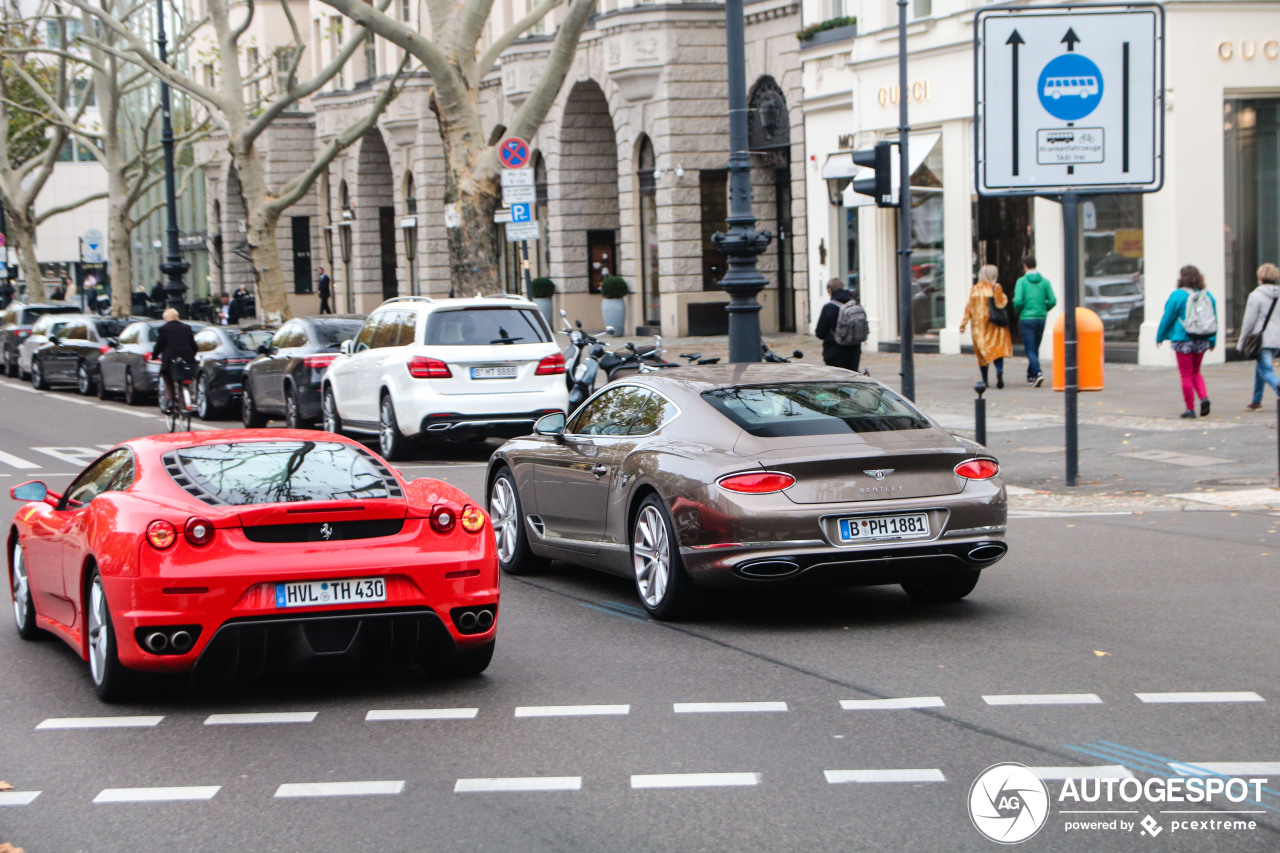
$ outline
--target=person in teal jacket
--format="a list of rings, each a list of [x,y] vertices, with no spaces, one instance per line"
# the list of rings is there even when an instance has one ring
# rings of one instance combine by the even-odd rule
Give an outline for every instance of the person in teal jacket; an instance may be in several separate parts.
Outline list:
[[[1055,307],[1056,299],[1049,281],[1040,275],[1036,269],[1037,259],[1029,254],[1023,258],[1024,276],[1017,280],[1012,304],[1020,319],[1021,338],[1027,360],[1027,383],[1039,388],[1044,381],[1039,358],[1039,352],[1048,311]]]
[[[1216,333],[1208,337],[1196,337],[1187,332],[1183,324],[1187,303],[1192,292],[1206,290],[1203,276],[1196,266],[1188,265],[1181,268],[1177,287],[1167,300],[1157,331],[1156,342],[1158,348],[1165,340],[1171,341],[1171,347],[1176,354],[1186,409],[1181,418],[1196,418],[1195,401],[1197,395],[1200,399],[1199,416],[1204,417],[1210,413],[1210,401],[1200,367],[1205,353],[1216,347]],[[1216,316],[1216,303],[1210,292],[1209,297]]]

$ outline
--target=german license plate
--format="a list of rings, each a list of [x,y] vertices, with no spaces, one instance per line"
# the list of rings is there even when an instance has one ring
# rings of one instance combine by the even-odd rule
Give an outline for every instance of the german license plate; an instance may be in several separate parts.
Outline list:
[[[514,366],[499,366],[497,367],[475,367],[471,368],[471,379],[495,379],[516,378],[518,369]]]
[[[277,583],[275,592],[276,606],[282,608],[339,604],[380,602],[386,600],[385,578],[359,578],[355,579],[284,583]]]
[[[929,536],[930,532],[927,514],[923,513],[888,515],[839,519],[839,534],[842,542],[921,538]]]

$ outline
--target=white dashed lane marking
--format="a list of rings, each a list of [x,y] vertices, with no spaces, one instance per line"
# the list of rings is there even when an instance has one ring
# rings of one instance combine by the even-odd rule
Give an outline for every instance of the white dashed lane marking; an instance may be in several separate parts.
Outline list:
[[[516,777],[494,778],[476,778],[458,779],[455,784],[454,793],[511,792],[570,791],[580,790],[582,786],[582,776],[566,776],[564,777]]]
[[[1248,691],[1244,692],[1176,692],[1154,693],[1136,693],[1137,698],[1144,703],[1211,703],[1264,702],[1265,700],[1256,692]]]
[[[623,715],[630,714],[630,705],[626,704],[619,705],[581,705],[559,706],[523,706],[515,708],[515,718],[543,717]]]
[[[7,806],[24,806],[29,804],[37,798],[43,792],[39,791],[11,791],[9,792],[0,792],[0,807]]]
[[[824,772],[828,784],[857,783],[908,783],[945,782],[946,778],[940,769],[933,768],[900,768],[892,769],[829,770]]]
[[[156,726],[163,720],[164,716],[118,716],[114,717],[90,717],[50,718],[43,721],[36,726],[36,730],[93,729],[118,728],[147,728]]]
[[[741,787],[758,785],[762,774],[751,772],[737,772],[735,773],[702,773],[631,775],[631,789],[711,787]]]
[[[674,712],[678,714],[759,712],[784,712],[789,710],[786,702],[765,702],[677,703],[673,705]]]
[[[863,700],[840,700],[841,708],[845,710],[889,710],[946,707],[941,697],[933,696],[931,697],[909,697]]]
[[[1029,769],[1045,781],[1058,781],[1099,778],[1132,778],[1134,774],[1128,768],[1121,765],[1100,765],[1098,766],[1047,767],[1030,767]]]
[[[274,796],[276,798],[326,797],[351,796],[397,795],[403,792],[405,783],[402,779],[397,781],[361,781],[330,783],[297,783],[283,784],[278,787]]]
[[[269,713],[244,713],[214,714],[206,718],[204,725],[209,726],[213,725],[274,724],[309,723],[315,719],[318,712],[271,712]]]
[[[0,451],[0,463],[22,470],[36,469],[41,467],[40,465],[2,451]]]
[[[1037,705],[1102,704],[1102,699],[1095,694],[1002,694],[998,695],[985,695],[981,698],[989,705]]]
[[[365,718],[366,722],[385,721],[410,721],[472,719],[478,715],[478,708],[452,708],[450,709],[406,709],[372,710],[367,713]]]
[[[187,787],[161,787],[115,788],[104,789],[92,801],[97,804],[190,801],[211,800],[218,792],[222,786],[189,786]]]

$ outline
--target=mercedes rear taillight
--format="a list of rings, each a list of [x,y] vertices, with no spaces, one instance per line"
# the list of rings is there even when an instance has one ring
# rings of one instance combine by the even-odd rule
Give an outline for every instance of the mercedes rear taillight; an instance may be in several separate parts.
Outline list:
[[[448,364],[440,360],[423,356],[414,356],[407,364],[409,372],[414,378],[452,378],[452,374]]]
[[[546,375],[565,374],[565,359],[562,353],[558,353],[541,359],[534,374],[539,376]]]

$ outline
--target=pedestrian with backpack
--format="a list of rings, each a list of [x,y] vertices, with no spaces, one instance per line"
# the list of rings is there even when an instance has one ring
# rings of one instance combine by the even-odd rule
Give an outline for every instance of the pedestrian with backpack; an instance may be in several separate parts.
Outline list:
[[[1027,384],[1040,388],[1044,381],[1039,358],[1039,350],[1043,336],[1047,314],[1056,304],[1056,299],[1049,281],[1040,275],[1036,268],[1037,261],[1034,255],[1027,254],[1023,259],[1024,275],[1016,281],[1013,302],[1013,306],[1019,318],[1022,342],[1027,361]]]
[[[1157,348],[1167,339],[1176,354],[1186,411],[1180,417],[1191,419],[1196,418],[1195,398],[1200,397],[1199,417],[1208,416],[1211,408],[1207,390],[1201,371],[1204,354],[1216,347],[1217,320],[1215,300],[1206,288],[1203,276],[1196,266],[1186,265],[1181,268],[1177,287],[1167,300],[1162,318],[1157,330],[1156,342]]]
[[[815,335],[823,340],[823,360],[825,364],[857,372],[860,368],[861,348],[868,335],[867,315],[852,293],[844,288],[841,278],[832,278],[827,285],[830,300],[822,307],[815,330]]]

